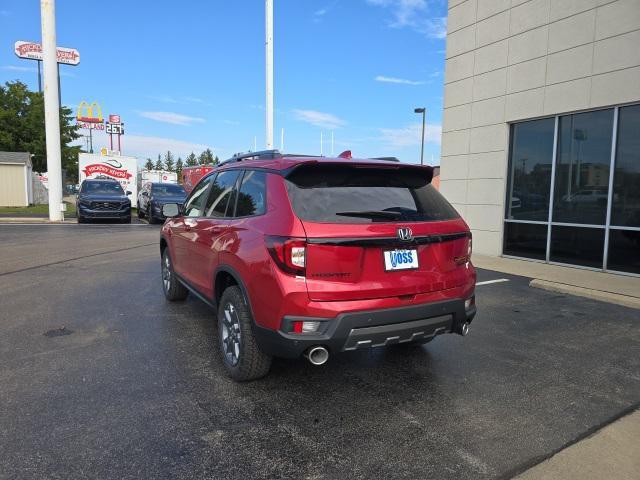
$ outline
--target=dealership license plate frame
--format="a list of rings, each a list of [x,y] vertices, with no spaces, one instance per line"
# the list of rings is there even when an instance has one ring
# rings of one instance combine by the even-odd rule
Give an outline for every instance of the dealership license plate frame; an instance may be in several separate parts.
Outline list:
[[[394,249],[392,250],[383,250],[383,260],[385,271],[390,272],[396,271],[417,270],[419,267],[419,262],[418,253],[417,249]],[[394,266],[392,265],[391,254],[396,253],[403,253],[406,252],[411,252],[413,256],[413,261],[410,263],[402,264]]]

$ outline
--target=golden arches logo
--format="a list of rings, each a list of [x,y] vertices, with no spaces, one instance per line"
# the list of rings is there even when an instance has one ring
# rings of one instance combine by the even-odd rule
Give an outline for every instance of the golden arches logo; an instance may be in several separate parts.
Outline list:
[[[103,123],[103,117],[101,107],[98,103],[94,101],[90,104],[85,101],[81,101],[78,107],[77,114],[77,121],[81,122],[90,123]],[[94,109],[96,112],[96,116],[94,116]]]

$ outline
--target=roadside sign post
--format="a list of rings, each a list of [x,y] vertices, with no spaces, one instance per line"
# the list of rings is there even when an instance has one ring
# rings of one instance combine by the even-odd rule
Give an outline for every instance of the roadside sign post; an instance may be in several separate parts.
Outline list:
[[[39,93],[42,93],[41,64],[43,61],[43,48],[41,44],[35,42],[21,41],[16,41],[14,45],[14,52],[19,58],[36,61],[38,69],[38,85]],[[64,64],[73,66],[77,66],[80,62],[80,54],[78,50],[72,48],[60,47],[56,47],[58,85],[60,86],[60,80],[59,65]],[[61,107],[61,91],[59,87],[58,95],[59,99],[59,107]]]

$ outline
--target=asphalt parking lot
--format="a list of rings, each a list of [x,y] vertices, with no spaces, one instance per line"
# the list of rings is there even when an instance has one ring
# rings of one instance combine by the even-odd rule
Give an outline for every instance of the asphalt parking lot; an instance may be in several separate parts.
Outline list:
[[[305,361],[276,360],[268,378],[247,384],[237,384],[226,377],[215,352],[213,313],[196,298],[177,305],[165,302],[161,289],[157,225],[0,225],[0,442],[2,479],[65,478],[135,479],[148,478],[304,478],[308,479],[359,478],[508,478],[640,405],[640,316],[637,310],[529,288],[528,279],[480,270],[479,281],[509,280],[477,286],[478,313],[468,337],[445,335],[422,347],[394,347],[332,356],[327,365],[315,368]]]

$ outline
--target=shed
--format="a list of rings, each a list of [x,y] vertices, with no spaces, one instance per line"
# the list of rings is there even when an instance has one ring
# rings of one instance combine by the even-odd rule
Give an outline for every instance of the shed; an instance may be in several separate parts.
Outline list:
[[[0,206],[27,206],[31,203],[32,197],[32,184],[31,180],[32,170],[31,157],[28,152],[0,152]]]

